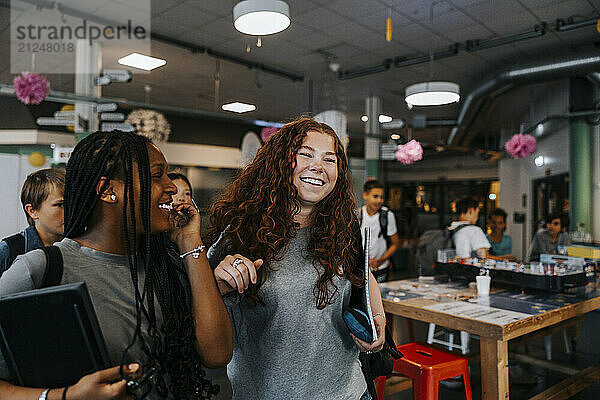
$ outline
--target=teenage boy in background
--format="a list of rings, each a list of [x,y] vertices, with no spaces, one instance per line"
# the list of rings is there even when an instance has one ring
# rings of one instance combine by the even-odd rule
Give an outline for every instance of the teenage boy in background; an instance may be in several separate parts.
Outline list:
[[[28,175],[21,190],[21,202],[29,225],[24,231],[3,239],[0,243],[0,276],[9,268],[16,257],[29,251],[51,245],[55,242],[62,240],[64,227],[63,195],[65,180],[65,170],[50,168],[36,171]]]
[[[558,213],[552,213],[546,217],[546,229],[536,232],[532,241],[528,254],[528,261],[539,261],[541,254],[557,254],[558,250],[558,246],[566,246],[570,244],[569,234],[563,231],[562,222],[564,218]]]
[[[363,236],[363,246],[364,244],[364,228],[370,228],[371,236],[369,251],[369,266],[374,276],[378,282],[383,282],[387,281],[390,268],[390,262],[389,258],[393,255],[400,245],[394,213],[387,208],[383,206],[384,198],[384,189],[382,184],[375,180],[370,180],[365,183],[363,193],[363,198],[366,204],[360,209],[359,216],[361,223],[361,233]]]
[[[460,219],[452,222],[448,229],[453,233],[453,239],[457,257],[464,258],[476,258],[474,257],[485,258],[488,256],[488,250],[491,246],[482,229],[476,225],[479,215],[479,204],[475,199],[469,198],[464,198],[456,202],[456,209]],[[461,225],[469,225],[463,227]]]

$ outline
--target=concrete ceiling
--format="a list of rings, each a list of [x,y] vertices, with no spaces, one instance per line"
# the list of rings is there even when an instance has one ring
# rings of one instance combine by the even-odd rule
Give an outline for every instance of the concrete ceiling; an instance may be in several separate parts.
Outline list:
[[[350,131],[363,132],[364,97],[375,95],[382,97],[384,114],[409,119],[418,113],[437,118],[456,118],[460,105],[408,110],[403,98],[406,85],[429,79],[454,81],[460,84],[463,97],[480,82],[500,70],[512,65],[593,50],[600,37],[594,25],[562,33],[554,29],[556,19],[586,20],[600,16],[600,0],[439,0],[433,8],[433,26],[430,22],[431,0],[288,0],[292,22],[288,29],[278,34],[262,38],[262,47],[256,47],[256,38],[240,33],[233,28],[232,10],[236,0],[152,0],[151,32],[173,39],[210,48],[228,55],[263,64],[306,77],[303,81],[297,82],[223,60],[219,61],[220,93],[219,105],[231,101],[241,101],[256,104],[258,110],[244,115],[251,118],[285,121],[303,114],[319,112],[334,105],[347,111]],[[152,55],[166,59],[167,65],[146,74],[136,74],[129,84],[113,84],[103,89],[103,95],[211,111],[215,111],[215,76],[217,59],[205,53],[193,53],[186,49],[160,40],[152,40]],[[461,48],[456,56],[403,68],[392,67],[387,71],[349,80],[339,80],[327,67],[332,60],[350,71],[374,65],[398,56],[426,55],[430,52],[443,50],[457,42]],[[540,37],[470,53],[463,49],[467,40],[485,40],[513,35],[533,30],[534,25],[548,23],[547,33]],[[0,13],[0,83],[12,82],[9,66],[9,11],[6,0],[1,0]],[[500,130],[502,120],[515,114],[515,106],[500,102],[497,112],[491,113],[489,125]],[[53,89],[73,91],[73,76],[49,75]],[[119,51],[103,52],[104,68],[117,67],[116,59],[125,55]],[[385,21],[390,12],[394,28],[393,39],[389,44],[385,39]],[[425,133],[436,140],[446,137],[449,129],[439,129]],[[152,89],[148,96],[143,89],[148,84]],[[514,103],[526,107],[526,99]]]

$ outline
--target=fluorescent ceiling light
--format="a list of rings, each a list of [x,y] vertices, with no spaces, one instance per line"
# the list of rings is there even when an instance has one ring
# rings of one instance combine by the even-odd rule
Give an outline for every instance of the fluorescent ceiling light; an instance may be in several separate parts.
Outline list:
[[[380,124],[381,123],[385,123],[390,122],[394,119],[391,117],[386,115],[380,114],[378,118]]]
[[[253,111],[257,108],[256,107],[255,105],[238,102],[232,102],[234,103],[230,103],[222,105],[222,109],[226,111],[236,112],[237,113],[241,113]]]
[[[368,116],[364,115],[362,116],[361,117],[361,121],[364,122],[368,122],[369,119]]]
[[[444,105],[460,101],[459,89],[459,85],[451,82],[431,81],[433,82],[424,82],[411,85],[407,87],[405,93],[406,95],[405,100],[409,106],[429,106]]]
[[[288,4],[284,1],[278,0],[243,0],[236,4],[233,9],[233,13],[234,25],[237,30],[245,34],[262,36],[277,33],[283,31],[290,25],[289,8]]]
[[[148,56],[134,52],[117,60],[119,64],[128,66],[144,70],[149,71],[162,66],[166,64],[166,60]]]

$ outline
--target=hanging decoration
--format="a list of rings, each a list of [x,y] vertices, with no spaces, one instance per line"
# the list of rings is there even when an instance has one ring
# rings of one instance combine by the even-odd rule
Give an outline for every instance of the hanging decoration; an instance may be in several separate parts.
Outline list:
[[[261,133],[260,135],[263,142],[265,142],[275,133],[280,129],[276,127],[264,127],[263,129],[262,127]]]
[[[391,15],[391,9],[390,7],[388,14],[388,16],[386,20],[386,40],[387,42],[391,42],[392,38],[393,29]]]
[[[23,71],[20,75],[15,77],[13,81],[13,88],[19,100],[25,104],[32,104],[36,105],[41,103],[49,94],[50,90],[48,82],[45,77],[39,74],[31,73],[28,71]]]
[[[132,111],[128,116],[125,122],[133,125],[137,133],[150,139],[154,142],[166,142],[168,139],[171,131],[171,127],[164,115],[154,110],[142,109],[138,109]]]
[[[423,158],[423,149],[420,143],[413,139],[407,143],[398,145],[397,149],[395,153],[396,160],[401,162],[403,164],[407,165],[420,160]]]
[[[524,158],[532,154],[536,151],[536,139],[532,135],[526,134],[514,134],[510,140],[505,143],[505,149],[513,158],[517,159]]]

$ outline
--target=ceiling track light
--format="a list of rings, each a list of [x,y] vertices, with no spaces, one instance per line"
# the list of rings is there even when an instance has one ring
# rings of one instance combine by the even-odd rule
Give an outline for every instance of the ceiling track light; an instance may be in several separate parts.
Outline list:
[[[535,25],[534,29],[531,31],[518,34],[485,41],[479,40],[470,40],[466,42],[466,52],[473,52],[496,47],[529,39],[543,36],[546,32],[546,23],[541,24]]]
[[[556,19],[556,31],[562,32],[580,28],[588,26],[595,25],[598,23],[598,18],[595,18],[583,21],[578,22],[574,22],[570,17],[566,22],[564,19]]]
[[[432,58],[429,54],[425,55],[412,57],[395,57],[394,62],[395,67],[399,68],[414,65],[423,63],[430,62]],[[455,43],[446,50],[441,51],[433,53],[433,60],[437,60],[446,58],[454,56],[458,53],[459,48],[459,44]]]
[[[285,1],[279,0],[242,0],[234,6],[233,11],[234,26],[239,31],[245,34],[260,36],[268,35],[280,32],[286,29],[291,24],[289,6]]]

